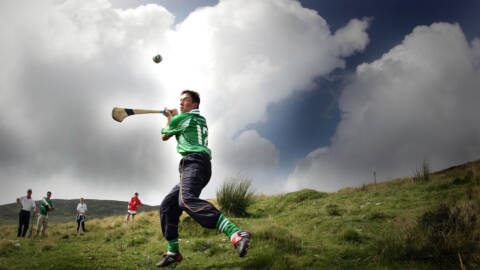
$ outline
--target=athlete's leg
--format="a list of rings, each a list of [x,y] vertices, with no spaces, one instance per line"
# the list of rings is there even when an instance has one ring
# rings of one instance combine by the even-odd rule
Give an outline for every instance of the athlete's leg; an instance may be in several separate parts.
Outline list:
[[[22,235],[22,237],[25,237],[28,229],[29,227],[30,216],[30,212],[25,211],[27,212],[23,213],[25,214],[24,219],[24,227]]]
[[[199,198],[201,191],[209,182],[211,175],[211,164],[208,155],[201,153],[192,153],[183,158],[180,164],[180,169],[181,177],[179,203],[180,207],[184,210],[197,222],[204,227],[209,228],[216,228],[216,225],[221,213],[214,205],[205,200]]]
[[[182,256],[179,250],[178,233],[178,225],[180,216],[182,212],[178,204],[179,185],[176,185],[164,199],[161,204],[160,209],[160,216],[161,222],[162,232],[168,243],[168,248],[161,261],[156,264],[157,267],[165,267],[174,263],[178,263],[182,260]]]
[[[166,196],[163,200],[160,206],[160,215],[162,232],[164,237],[168,240],[172,240],[178,238],[178,225],[180,216],[182,212],[178,204],[179,189],[179,185],[176,185]]]
[[[245,256],[250,245],[251,237],[251,232],[239,230],[235,224],[234,224],[221,214],[219,210],[215,208],[212,204],[199,198],[202,189],[207,185],[211,175],[211,166],[208,156],[200,154],[188,154],[182,161],[181,182],[181,186],[179,202],[180,206],[195,220],[201,225],[207,228],[217,228],[228,236],[237,250],[240,257]]]
[[[43,229],[43,220],[45,216],[44,215],[40,215],[38,216],[37,225],[37,234],[35,235],[38,235]]]
[[[81,224],[83,232],[86,232],[85,227],[85,216],[82,216],[81,220]]]
[[[80,224],[80,217],[78,214],[76,218],[77,224],[76,232],[78,233],[79,232]]]
[[[42,236],[45,236],[43,237],[47,236],[48,219],[48,215],[45,215],[43,219],[42,232]]]
[[[22,233],[22,229],[24,225],[24,217],[23,210],[20,210],[19,215],[19,221],[17,237],[21,237]]]

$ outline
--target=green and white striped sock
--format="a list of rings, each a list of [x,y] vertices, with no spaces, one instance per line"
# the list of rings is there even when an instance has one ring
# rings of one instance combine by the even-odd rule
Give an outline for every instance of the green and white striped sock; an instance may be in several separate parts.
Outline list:
[[[168,253],[172,254],[173,253],[178,253],[179,251],[179,242],[178,238],[174,238],[176,239],[168,240]]]
[[[227,236],[227,237],[231,238],[232,235],[239,230],[235,225],[224,216],[221,214],[217,222],[216,227],[221,232],[225,233]]]

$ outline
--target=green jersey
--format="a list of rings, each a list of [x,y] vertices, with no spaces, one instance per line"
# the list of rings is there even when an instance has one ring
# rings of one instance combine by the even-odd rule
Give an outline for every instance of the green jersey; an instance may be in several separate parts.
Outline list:
[[[171,118],[168,128],[163,128],[161,132],[169,136],[175,135],[178,144],[177,149],[178,153],[185,157],[188,153],[201,152],[208,154],[211,160],[211,151],[208,147],[208,129],[206,121],[204,117],[200,115],[199,109],[194,109],[187,113],[181,113]]]
[[[46,197],[45,196],[42,200],[40,210],[40,215],[47,215],[49,210],[49,208],[47,207],[47,203],[50,207],[51,208],[53,208],[53,204],[51,200]]]

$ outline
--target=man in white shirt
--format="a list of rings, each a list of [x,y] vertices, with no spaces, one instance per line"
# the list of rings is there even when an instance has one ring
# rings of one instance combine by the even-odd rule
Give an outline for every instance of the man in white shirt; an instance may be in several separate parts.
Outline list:
[[[36,208],[35,201],[31,198],[32,190],[28,188],[26,196],[21,197],[16,199],[16,202],[20,209],[21,209],[19,215],[19,223],[17,237],[25,237],[27,231],[29,226],[30,216],[31,211],[33,210],[33,216],[36,212]]]
[[[85,231],[86,233],[85,226],[85,215],[88,209],[87,210],[87,206],[84,200],[84,198],[80,198],[80,201],[77,206],[77,219],[76,217],[77,223],[77,233],[79,232],[80,224],[84,233]]]

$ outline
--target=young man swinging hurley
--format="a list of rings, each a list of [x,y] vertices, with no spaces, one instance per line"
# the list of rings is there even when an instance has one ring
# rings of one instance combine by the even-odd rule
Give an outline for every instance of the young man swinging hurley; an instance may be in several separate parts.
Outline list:
[[[168,252],[164,254],[162,259],[156,266],[163,267],[182,261],[182,256],[179,250],[178,233],[178,224],[182,211],[186,211],[189,215],[203,227],[212,229],[216,228],[227,235],[236,249],[240,257],[246,256],[251,240],[250,232],[240,230],[209,202],[199,198],[201,191],[209,182],[211,175],[211,151],[208,147],[208,130],[205,118],[199,113],[200,96],[196,91],[186,90],[181,93],[180,104],[180,115],[176,109],[170,110],[166,108],[164,115],[168,118],[166,127],[162,129],[162,138],[165,142],[174,135],[178,143],[177,150],[183,157],[179,165],[180,181],[163,200],[160,207],[160,216],[163,235],[168,242]]]

